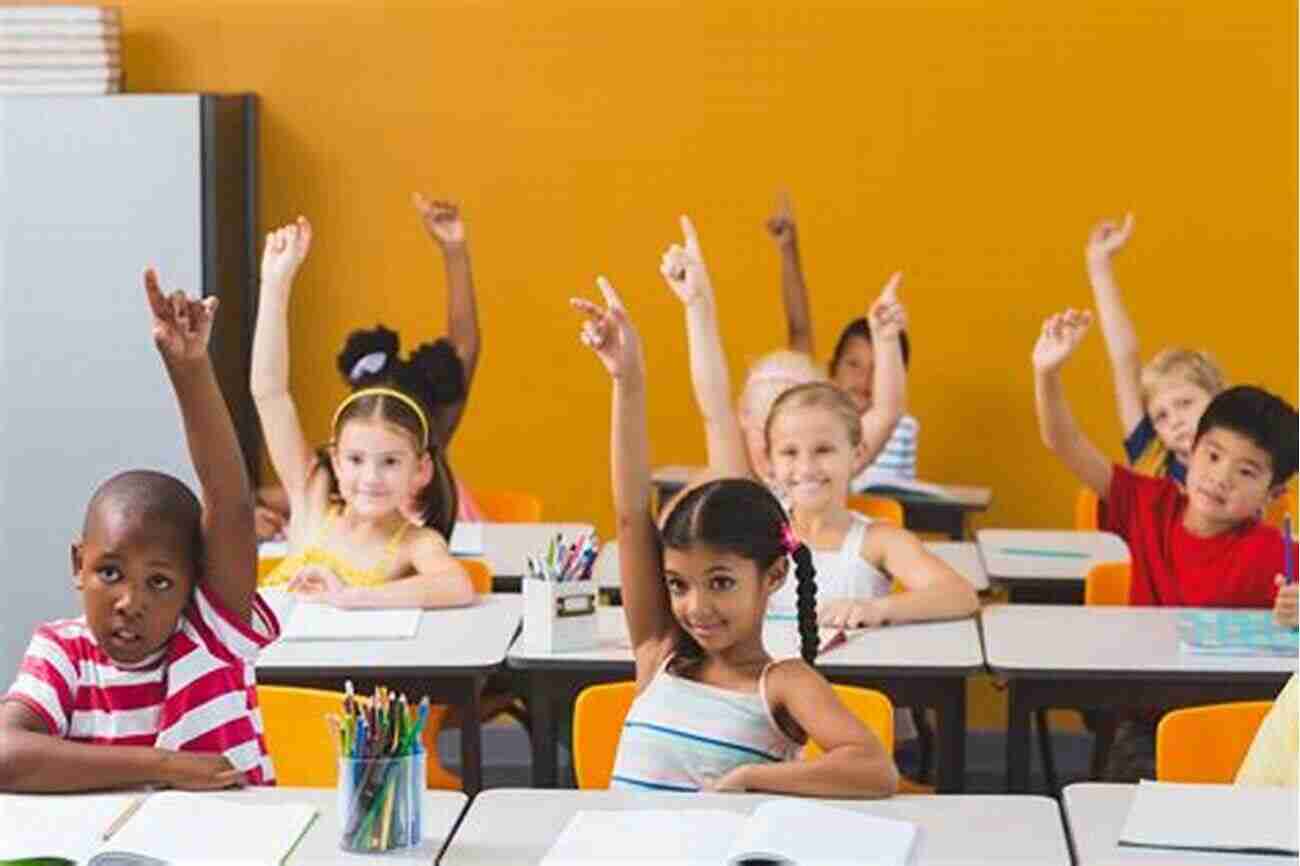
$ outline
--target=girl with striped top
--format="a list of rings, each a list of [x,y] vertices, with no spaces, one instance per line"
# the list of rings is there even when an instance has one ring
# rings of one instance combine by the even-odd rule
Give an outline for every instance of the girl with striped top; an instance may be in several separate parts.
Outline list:
[[[830,686],[812,666],[818,646],[811,552],[795,538],[778,501],[759,483],[742,479],[718,480],[690,490],[671,510],[657,531],[650,510],[650,475],[643,358],[638,338],[614,289],[599,279],[607,308],[575,298],[573,305],[587,316],[581,335],[613,377],[613,428],[611,448],[624,608],[635,657],[637,696],[627,717],[613,771],[614,787],[662,790],[768,791],[819,796],[887,796],[897,789],[898,771],[876,737],[840,703]],[[763,646],[762,633],[767,600],[786,580],[790,556],[796,562],[802,659],[773,660]],[[810,736],[827,751],[808,762],[796,759],[801,746]]]
[[[151,270],[144,277],[153,317],[153,335],[177,398],[194,467],[201,486],[202,504],[184,483],[163,473],[129,470],[99,486],[88,506],[81,537],[72,547],[73,581],[81,596],[84,615],[40,626],[20,666],[16,681],[0,705],[0,790],[54,792],[158,785],[190,789],[212,789],[247,783],[264,785],[274,780],[258,708],[254,668],[258,652],[279,635],[275,616],[256,594],[257,561],[252,495],[239,444],[206,349],[217,300],[190,301],[180,292],[164,297]]]

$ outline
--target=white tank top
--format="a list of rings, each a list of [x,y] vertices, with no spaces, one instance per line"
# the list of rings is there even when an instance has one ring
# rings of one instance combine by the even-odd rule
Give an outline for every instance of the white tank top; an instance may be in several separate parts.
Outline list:
[[[811,549],[815,571],[818,603],[846,598],[865,599],[888,595],[891,589],[891,579],[861,556],[865,533],[871,522],[868,518],[856,512],[850,512],[851,525],[838,549],[826,550]],[[785,583],[769,598],[768,613],[782,618],[797,615],[797,581],[794,574],[794,564],[792,560]]]

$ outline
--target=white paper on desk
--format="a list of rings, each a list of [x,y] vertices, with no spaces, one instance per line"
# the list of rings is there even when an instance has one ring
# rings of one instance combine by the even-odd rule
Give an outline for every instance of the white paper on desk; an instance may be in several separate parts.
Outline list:
[[[803,799],[782,798],[766,802],[757,807],[732,845],[728,862],[739,865],[754,861],[832,866],[906,866],[917,838],[918,827],[910,822],[884,818]]]
[[[669,866],[717,866],[726,862],[731,841],[738,835],[747,818],[744,814],[718,810],[637,809],[633,810],[581,810],[574,814],[542,862],[542,866],[591,866],[595,864],[635,863],[639,866]]]
[[[1300,853],[1300,842],[1297,837],[1297,789],[1291,788],[1162,783],[1143,780],[1137,788],[1119,840],[1119,845],[1206,851],[1293,855]]]
[[[480,556],[484,553],[483,530],[483,522],[464,522],[458,521],[455,525],[450,539],[448,543],[450,553],[454,556]]]
[[[345,610],[326,605],[299,600],[293,594],[280,590],[259,590],[264,601],[272,608],[281,626],[281,640],[294,641],[370,640],[410,639],[416,636],[422,611],[418,609],[385,609]]]
[[[101,834],[138,795],[128,794],[88,795],[22,795],[0,794],[0,861],[40,858],[59,858],[84,863],[99,844]]]

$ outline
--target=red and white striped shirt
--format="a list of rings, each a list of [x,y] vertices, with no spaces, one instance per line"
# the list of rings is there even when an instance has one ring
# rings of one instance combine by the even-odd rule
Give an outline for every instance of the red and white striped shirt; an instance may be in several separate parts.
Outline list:
[[[75,741],[101,744],[147,746],[188,752],[221,753],[254,784],[272,784],[275,776],[267,750],[257,701],[254,665],[259,651],[279,636],[279,622],[260,596],[254,596],[252,624],[240,622],[200,581],[169,642],[153,656],[128,669],[117,665],[96,642],[83,616],[44,624],[37,629],[6,699],[20,701],[43,719],[52,735]]]

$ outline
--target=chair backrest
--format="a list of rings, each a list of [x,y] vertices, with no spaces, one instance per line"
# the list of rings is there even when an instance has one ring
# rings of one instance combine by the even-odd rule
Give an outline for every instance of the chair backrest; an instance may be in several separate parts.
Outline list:
[[[1074,517],[1074,529],[1082,531],[1095,531],[1099,529],[1098,513],[1099,499],[1094,491],[1086,487],[1081,487],[1076,495]]]
[[[574,705],[572,735],[574,768],[579,789],[603,789],[609,786],[621,731],[635,695],[635,684],[632,680],[587,687],[580,693]],[[889,754],[893,753],[894,723],[893,707],[888,697],[877,691],[854,686],[832,685],[835,692],[855,716],[875,734]],[[820,747],[810,741],[802,753],[806,759],[822,754]]]
[[[1084,605],[1117,606],[1128,606],[1130,598],[1131,572],[1131,562],[1104,562],[1094,564],[1085,576]]]
[[[493,522],[528,522],[535,523],[541,521],[543,505],[540,498],[524,491],[487,489],[473,491],[474,499],[487,520]]]
[[[490,567],[485,561],[477,559],[460,559],[459,561],[466,570],[475,592],[479,594],[487,594],[492,592],[493,576]]]
[[[573,760],[576,779],[579,789],[603,789],[609,787],[616,753],[624,721],[635,696],[635,681],[623,681],[591,686],[580,693],[574,705],[572,728]]]
[[[1268,700],[1218,704],[1180,709],[1166,713],[1157,726],[1156,745],[1156,774],[1159,781],[1189,783],[1227,784],[1232,783],[1261,723],[1272,705]]]
[[[894,741],[894,708],[889,698],[879,691],[856,686],[832,684],[832,688],[841,701],[880,741],[887,754],[893,755]],[[810,739],[802,752],[804,759],[812,759],[823,754],[822,748]]]
[[[853,494],[848,497],[847,504],[848,508],[870,518],[887,522],[899,527],[904,527],[904,510],[902,504],[895,500],[882,497],[858,494]]]
[[[337,786],[339,743],[330,733],[325,721],[326,714],[342,715],[343,694],[339,692],[297,687],[258,685],[257,693],[267,747],[274,765],[277,784],[281,786],[323,788]]]

